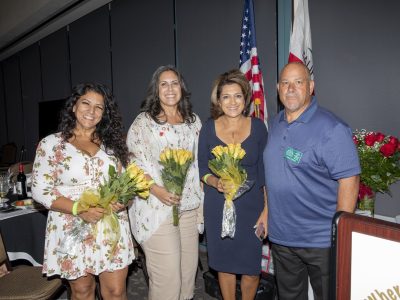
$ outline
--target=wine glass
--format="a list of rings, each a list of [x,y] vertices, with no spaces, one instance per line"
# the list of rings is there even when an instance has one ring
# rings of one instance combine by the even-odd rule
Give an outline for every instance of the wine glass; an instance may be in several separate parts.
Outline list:
[[[6,198],[5,197],[8,193],[10,187],[9,182],[9,177],[7,173],[0,173],[0,207],[4,207],[6,202],[10,199]]]

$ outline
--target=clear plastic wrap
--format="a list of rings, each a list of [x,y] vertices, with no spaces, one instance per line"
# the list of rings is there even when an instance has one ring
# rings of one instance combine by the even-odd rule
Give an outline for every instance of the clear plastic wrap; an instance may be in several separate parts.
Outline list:
[[[85,222],[81,219],[76,217],[73,221],[72,230],[66,233],[65,233],[64,237],[61,241],[58,250],[58,252],[72,256],[79,255],[79,248],[81,247],[82,243],[86,238],[93,233],[93,225]]]
[[[236,227],[236,211],[234,203],[234,200],[241,196],[246,192],[251,189],[254,184],[254,180],[246,180],[243,184],[239,186],[232,199],[233,200],[226,200],[224,203],[222,223],[221,238],[229,237],[230,238],[234,238]]]

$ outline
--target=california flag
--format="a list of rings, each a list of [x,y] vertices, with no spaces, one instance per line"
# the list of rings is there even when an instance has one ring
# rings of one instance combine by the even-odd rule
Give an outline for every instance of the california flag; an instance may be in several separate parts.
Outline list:
[[[290,39],[289,54],[289,62],[299,61],[304,63],[310,71],[313,80],[313,72],[312,44],[309,16],[308,4],[308,0],[294,0],[294,15],[293,26],[291,35]]]

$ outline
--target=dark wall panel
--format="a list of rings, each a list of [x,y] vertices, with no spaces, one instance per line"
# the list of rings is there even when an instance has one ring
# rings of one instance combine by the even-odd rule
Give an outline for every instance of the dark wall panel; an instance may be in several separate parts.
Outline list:
[[[321,104],[337,114],[348,123],[354,129],[359,128],[400,136],[400,103],[399,99],[400,91],[400,63],[397,58],[400,45],[400,36],[398,32],[400,21],[398,14],[400,10],[400,2],[396,0],[379,1],[369,0],[338,1],[316,0],[309,0],[309,6],[313,45],[313,51],[317,98]],[[375,213],[388,216],[394,216],[400,214],[400,183],[391,186],[392,196],[379,194],[377,198]]]
[[[201,2],[194,0],[177,0],[177,22],[178,64],[188,82],[189,87],[192,92],[192,101],[194,105],[194,109],[200,116],[203,121],[209,117],[211,84],[219,74],[234,68],[238,68],[241,27],[243,7],[243,1],[219,0],[221,1],[206,0]],[[258,53],[264,77],[265,89],[267,93],[267,107],[270,115],[276,113],[276,93],[275,89],[276,77],[276,24],[275,1],[255,1],[255,11],[257,42]]]
[[[40,58],[40,51],[39,46],[37,43],[20,52],[20,59],[21,81],[22,94],[25,128],[25,134],[26,160],[33,160],[35,154],[35,150],[39,139],[38,132],[38,126],[39,122],[38,117],[38,104],[42,97],[41,75]]]
[[[277,39],[276,35],[277,29],[277,12],[276,14],[277,7],[275,1],[271,1],[255,0],[254,2],[256,29],[258,54],[263,74],[264,88],[266,96],[268,115],[270,119],[276,115],[278,108],[278,101],[276,85],[277,81],[277,68],[278,70],[277,61]]]
[[[144,1],[114,0],[111,7],[112,53],[114,88],[114,93],[119,104],[123,117],[124,124],[127,130],[133,120],[139,112],[140,104],[145,97],[147,86],[150,80],[151,75],[158,66],[175,63],[174,58],[174,21],[173,0],[152,0]]]
[[[331,1],[310,0],[310,18],[313,42],[313,49],[317,94],[319,101],[346,120],[354,128],[365,128],[400,136],[400,119],[398,115],[400,108],[399,96],[400,92],[400,85],[398,81],[400,77],[400,63],[397,58],[400,45],[400,36],[398,32],[400,25],[398,14],[400,10],[400,1],[390,0],[382,2],[373,0]]]
[[[81,82],[97,82],[105,84],[111,87],[111,64],[109,18],[109,10],[107,5],[89,14],[70,24],[69,38],[70,44],[71,68],[71,76],[72,86]]]
[[[3,79],[3,67],[2,69],[3,64],[1,64],[0,67],[0,145],[2,145],[8,142],[7,133],[7,125],[6,118],[7,120],[6,109],[5,98]]]
[[[70,80],[69,51],[68,44],[68,37],[66,28],[64,28],[48,36],[40,41],[42,77],[43,99],[45,101],[64,98],[70,94],[71,87]]]
[[[6,105],[7,120],[8,136],[9,142],[15,142],[19,150],[25,143],[24,133],[25,127],[23,116],[23,108],[21,96],[21,88],[20,79],[19,60],[17,55],[11,57],[4,61],[3,66],[5,99]]]

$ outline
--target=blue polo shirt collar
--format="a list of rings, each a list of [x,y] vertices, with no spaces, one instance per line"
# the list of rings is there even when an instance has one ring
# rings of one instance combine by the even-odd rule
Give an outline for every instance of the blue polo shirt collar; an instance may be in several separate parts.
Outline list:
[[[306,109],[294,122],[296,122],[307,123],[312,117],[318,108],[318,104],[315,96],[313,96],[311,101],[309,105]],[[280,122],[285,121],[286,121],[286,116],[284,112],[284,110],[282,110],[280,118]]]

